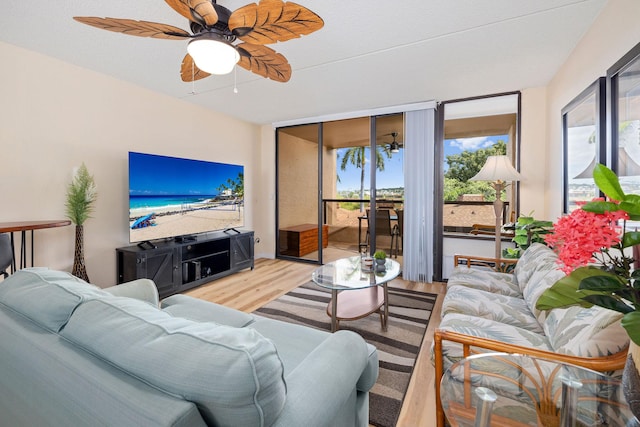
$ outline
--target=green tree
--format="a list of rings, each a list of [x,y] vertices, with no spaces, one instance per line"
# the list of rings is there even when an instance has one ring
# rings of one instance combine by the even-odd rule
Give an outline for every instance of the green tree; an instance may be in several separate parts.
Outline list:
[[[444,189],[444,201],[457,201],[462,194],[482,194],[485,201],[495,201],[495,191],[491,183],[482,181],[468,181],[478,173],[486,161],[487,157],[493,155],[502,155],[506,154],[506,143],[499,139],[495,144],[490,147],[472,152],[473,151],[465,151],[459,154],[449,155],[445,157],[449,168],[445,174]]]
[[[240,198],[244,198],[244,177],[243,173],[239,173],[235,181],[231,178],[227,179],[227,184],[224,183],[219,186],[217,190],[221,193],[229,189],[233,195]]]
[[[489,147],[475,151],[464,151],[459,154],[446,155],[446,161],[448,165],[448,169],[444,176],[450,178],[463,182],[467,181],[478,173],[486,161],[487,158],[492,155],[502,155],[506,154],[506,143],[502,140],[498,140],[495,144]]]
[[[491,201],[495,200],[495,190],[491,183],[483,181],[472,181],[462,182],[452,178],[447,178],[445,175],[444,186],[444,200],[448,202],[453,201],[457,201],[461,195],[468,194],[482,194],[485,201]]]
[[[366,160],[366,154],[370,148],[362,146],[363,147],[352,147],[346,150],[343,157],[342,156],[340,167],[342,171],[346,171],[347,165],[350,163],[360,170],[361,168],[360,179],[360,199],[364,199],[365,166]],[[379,171],[384,171],[385,165],[385,156],[389,159],[393,156],[387,144],[380,146],[376,146],[375,154],[376,158],[376,169]],[[361,211],[363,210],[364,206],[362,203],[361,207]]]

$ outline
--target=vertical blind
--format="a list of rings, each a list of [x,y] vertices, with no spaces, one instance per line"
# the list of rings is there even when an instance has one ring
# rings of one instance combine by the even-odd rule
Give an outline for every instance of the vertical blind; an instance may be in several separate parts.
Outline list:
[[[404,177],[405,187],[403,245],[403,278],[410,281],[433,282],[433,249],[434,175],[434,133],[435,109],[427,109],[407,112],[405,118],[405,139],[404,143],[405,159]]]

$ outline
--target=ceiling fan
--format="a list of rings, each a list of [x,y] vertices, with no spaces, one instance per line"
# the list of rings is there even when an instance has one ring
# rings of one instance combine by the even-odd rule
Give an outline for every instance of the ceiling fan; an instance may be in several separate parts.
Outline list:
[[[395,141],[398,135],[398,132],[391,132],[389,135],[393,137],[393,141],[389,144],[389,148],[390,152],[394,153],[398,153],[400,148],[403,147],[403,143]]]
[[[236,64],[258,75],[279,82],[287,82],[291,76],[291,67],[286,58],[265,45],[285,41],[315,32],[324,26],[324,22],[320,17],[310,10],[296,3],[279,0],[261,0],[257,3],[251,3],[232,12],[214,0],[165,0],[168,5],[181,15],[189,20],[191,32],[166,24],[128,19],[89,17],[73,17],[76,21],[102,29],[134,36],[179,40],[190,40],[187,48],[188,52],[182,62],[180,74],[183,81],[189,82],[201,79],[213,74],[226,74],[232,71]],[[221,56],[227,57],[225,64]],[[242,43],[235,44],[238,39]]]

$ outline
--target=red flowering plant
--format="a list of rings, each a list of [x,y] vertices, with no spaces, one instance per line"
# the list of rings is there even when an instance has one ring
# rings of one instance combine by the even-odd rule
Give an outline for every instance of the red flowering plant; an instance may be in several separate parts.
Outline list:
[[[606,195],[607,199],[595,199],[591,202],[585,203],[568,215],[561,217],[554,225],[554,232],[545,236],[545,242],[557,252],[561,268],[567,275],[544,292],[536,303],[536,307],[542,310],[577,305],[588,307],[595,305],[623,313],[622,325],[633,342],[640,345],[640,270],[634,270],[634,259],[625,254],[625,249],[630,248],[640,243],[640,231],[625,231],[627,220],[640,220],[640,196],[623,192],[617,176],[605,166],[598,164],[595,168],[593,174],[596,185]]]

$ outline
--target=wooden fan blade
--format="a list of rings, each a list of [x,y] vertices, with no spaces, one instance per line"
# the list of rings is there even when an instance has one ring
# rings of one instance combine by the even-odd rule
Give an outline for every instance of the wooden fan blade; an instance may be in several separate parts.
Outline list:
[[[320,17],[310,10],[296,3],[279,0],[261,0],[259,4],[253,3],[237,9],[230,17],[228,24],[231,31],[242,41],[254,44],[266,44],[285,41],[309,34],[322,28],[324,23]]]
[[[212,0],[165,0],[168,5],[181,15],[191,21],[192,21],[209,26],[215,25],[218,21],[218,15],[211,1]],[[192,11],[196,12],[196,16],[192,15]],[[198,17],[202,18],[202,22],[197,22],[199,21]]]
[[[235,46],[240,54],[240,60],[238,65],[256,74],[269,79],[280,82],[288,82],[291,76],[291,67],[287,60],[283,55],[276,52],[271,48],[261,45],[255,45],[247,43],[243,43]]]
[[[182,62],[181,67],[181,73],[180,71],[182,81],[186,82],[190,82],[199,80],[207,77],[211,75],[211,74],[205,72],[198,68],[190,55],[187,53]]]
[[[75,17],[72,19],[87,25],[106,30],[135,36],[156,38],[163,39],[168,39],[183,40],[192,36],[191,34],[179,28],[170,25],[145,21],[139,21],[127,19],[88,17]]]
[[[215,25],[218,21],[218,15],[211,1],[209,0],[190,0],[191,8],[199,15],[203,18],[207,26],[211,26]]]

